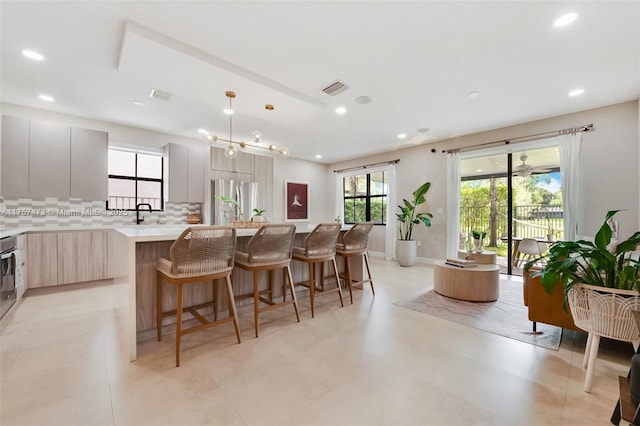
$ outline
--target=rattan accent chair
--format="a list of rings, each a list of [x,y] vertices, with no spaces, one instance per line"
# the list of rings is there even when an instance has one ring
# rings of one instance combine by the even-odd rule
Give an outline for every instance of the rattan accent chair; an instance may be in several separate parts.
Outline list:
[[[302,247],[294,247],[293,252],[293,259],[308,264],[308,280],[297,284],[309,288],[309,292],[312,318],[315,316],[314,308],[314,300],[316,292],[322,293],[332,291],[338,291],[341,306],[344,306],[341,286],[337,267],[335,259],[337,241],[341,228],[341,224],[330,223],[326,224],[319,224],[306,236]],[[332,262],[334,276],[337,284],[336,288],[324,290],[324,274],[323,270],[324,262]],[[317,289],[315,281],[317,264],[320,264],[321,281],[320,283],[321,287]]]
[[[182,336],[197,331],[228,322],[233,322],[238,343],[240,343],[239,325],[232,287],[231,276],[233,270],[236,240],[236,233],[234,228],[227,226],[211,226],[207,227],[190,227],[184,230],[170,247],[170,259],[160,258],[157,263],[157,297],[156,316],[158,341],[162,339],[162,318],[176,315],[176,366],[180,366],[180,345]],[[183,308],[183,285],[213,280],[213,301]],[[218,320],[217,299],[217,288],[216,281],[225,277],[228,292],[229,316]],[[177,294],[176,309],[162,313],[163,298],[162,289],[162,282],[177,286]],[[182,312],[188,312],[201,323],[186,329],[182,329]],[[213,307],[214,321],[209,321],[196,310]]]
[[[352,287],[358,285],[363,285],[368,282],[370,284],[373,295],[375,296],[375,291],[371,274],[367,251],[368,241],[368,237],[373,227],[373,222],[365,222],[363,223],[357,223],[351,227],[348,231],[341,236],[336,247],[336,255],[344,258],[345,268],[345,273],[341,277],[347,281],[351,303],[353,303],[353,298]],[[364,260],[366,268],[368,279],[364,279],[360,281],[352,279],[350,259],[357,256],[361,256]]]
[[[253,288],[255,333],[257,338],[259,334],[259,313],[287,305],[293,304],[297,320],[300,321],[298,307],[290,267],[296,230],[295,225],[281,224],[267,224],[259,228],[247,244],[247,252],[236,251],[235,266],[246,271],[253,272]],[[292,299],[286,301],[286,289],[283,288],[283,301],[278,303],[273,301],[273,290],[266,290],[271,294],[268,299],[262,296],[259,287],[259,271],[273,271],[278,269],[286,269],[285,278],[289,283]],[[265,303],[267,307],[260,307],[260,302]]]

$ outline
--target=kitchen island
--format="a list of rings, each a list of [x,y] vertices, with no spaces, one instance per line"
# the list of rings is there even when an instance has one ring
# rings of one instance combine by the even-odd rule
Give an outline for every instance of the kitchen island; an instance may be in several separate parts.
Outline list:
[[[156,324],[155,314],[156,298],[156,264],[159,257],[169,258],[169,249],[172,243],[189,225],[171,226],[147,226],[143,225],[115,228],[119,236],[117,243],[121,251],[126,254],[126,275],[116,278],[117,282],[126,283],[129,290],[129,309],[128,330],[129,352],[131,362],[137,358],[137,342],[155,337]],[[234,291],[239,307],[251,300],[242,297],[253,292],[252,275],[236,269],[233,276]],[[184,291],[184,302],[186,306],[211,300],[213,296],[213,288],[210,283],[197,283]],[[236,232],[237,242],[237,250],[245,250],[247,242],[258,229],[238,228]],[[163,310],[175,309],[176,290],[170,286],[163,286]],[[292,261],[291,268],[294,282],[307,280],[307,266]],[[296,227],[296,245],[301,245],[304,238],[316,225],[302,224]],[[227,308],[224,292],[218,295],[219,304],[218,311],[223,313]],[[356,275],[362,275],[362,264],[353,263],[352,268]],[[283,276],[281,271],[274,273],[273,283],[282,283]],[[273,285],[274,297],[281,296],[282,284]],[[268,274],[261,274],[261,288],[266,288],[268,284]],[[175,318],[164,318],[163,327],[175,322]],[[343,231],[349,230],[349,226],[344,226]],[[191,318],[187,313],[185,319]]]

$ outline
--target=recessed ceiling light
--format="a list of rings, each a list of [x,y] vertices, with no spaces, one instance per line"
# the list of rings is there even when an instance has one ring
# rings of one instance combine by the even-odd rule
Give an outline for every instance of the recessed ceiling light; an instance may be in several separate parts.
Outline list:
[[[569,96],[573,97],[581,95],[584,93],[584,89],[577,89],[568,93]]]
[[[481,172],[484,170],[480,169],[476,169],[476,172]]]
[[[133,103],[134,105],[139,106],[143,106],[145,105],[144,102],[143,102],[139,100],[134,100]]]
[[[407,134],[405,133],[400,133],[397,135],[398,139],[405,139],[407,136]]]
[[[229,108],[226,108],[223,110],[224,114],[228,115],[232,115],[234,112],[233,110]]]
[[[356,98],[355,97],[355,102],[359,104],[367,104],[371,102],[372,100],[372,98],[368,96],[360,96]]]
[[[320,154],[318,154],[316,155],[315,156],[316,159],[321,159],[322,157],[322,155]]]
[[[572,23],[577,19],[578,15],[577,13],[573,12],[561,16],[554,21],[553,26],[557,28],[563,27],[568,25]]]
[[[42,95],[39,95],[39,99],[40,99],[47,102],[54,102],[55,100],[52,96],[44,94],[40,94]]]
[[[430,130],[431,129],[424,127],[426,128],[420,128],[416,130],[419,133],[425,134],[429,132]]]
[[[198,128],[198,133],[205,135],[207,135],[210,133],[205,129],[201,129],[203,128],[199,129]]]
[[[480,94],[480,92],[478,91],[470,91],[472,92],[468,92],[466,96],[469,98],[475,98],[479,96]]]
[[[342,106],[340,106],[336,108],[335,111],[338,115],[343,115],[347,112],[346,107]]]
[[[22,50],[22,54],[27,57],[31,59],[39,61],[43,61],[44,60],[44,56],[41,54],[35,51],[24,49],[26,50]]]

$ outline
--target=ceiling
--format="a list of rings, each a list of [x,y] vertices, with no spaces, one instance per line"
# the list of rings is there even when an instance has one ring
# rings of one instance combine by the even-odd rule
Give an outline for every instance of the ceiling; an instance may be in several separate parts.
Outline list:
[[[234,90],[233,140],[249,140],[252,130],[261,130],[266,142],[287,146],[294,157],[329,163],[635,99],[640,96],[640,1],[526,2],[474,2],[401,1],[345,2],[67,1],[1,1],[1,101],[119,123],[199,139],[198,129],[204,128],[226,138],[229,132],[228,118],[221,110],[229,105],[224,91]],[[578,20],[565,28],[554,28],[551,23],[563,13],[578,12]],[[334,97],[320,90],[338,79],[350,88]],[[20,54],[24,48],[42,52],[46,60],[36,63]],[[159,89],[175,95],[167,102],[148,97],[151,89]],[[37,98],[43,92],[56,98],[49,104]],[[355,102],[361,95],[372,98],[368,105]],[[568,92],[582,87],[582,96],[568,97]],[[338,105],[348,110],[342,117],[334,112]],[[273,112],[263,109],[267,102],[275,105]],[[470,99],[468,92],[479,91],[479,96]],[[400,132],[408,134],[404,140],[397,139]],[[133,105],[134,100],[144,101],[144,106]]]

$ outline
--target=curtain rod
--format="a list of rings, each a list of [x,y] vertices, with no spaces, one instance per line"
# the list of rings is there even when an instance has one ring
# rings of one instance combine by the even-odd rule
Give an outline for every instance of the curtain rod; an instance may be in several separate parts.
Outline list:
[[[507,145],[514,141],[523,142],[536,139],[547,136],[557,136],[565,134],[573,134],[579,132],[586,132],[595,131],[594,125],[591,123],[583,126],[552,131],[518,137],[473,145],[454,149],[442,150],[443,153],[451,153],[458,150],[462,152],[473,150],[476,148],[494,145],[503,144]],[[434,148],[431,152],[435,152]]]
[[[340,173],[342,172],[355,170],[362,169],[366,169],[367,167],[371,167],[380,165],[391,164],[397,164],[400,160],[401,159],[396,159],[394,160],[393,160],[381,162],[369,164],[349,168],[334,170],[334,173]]]

